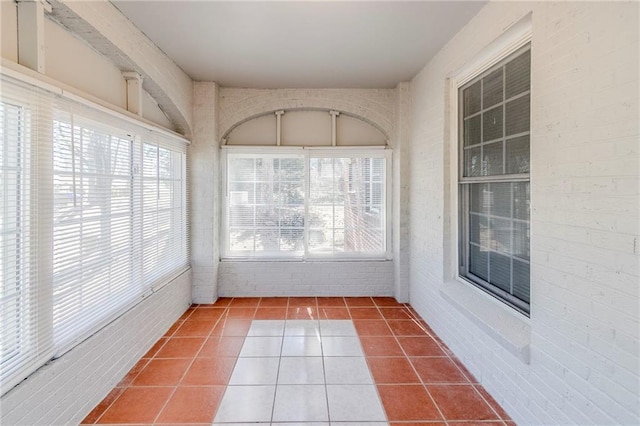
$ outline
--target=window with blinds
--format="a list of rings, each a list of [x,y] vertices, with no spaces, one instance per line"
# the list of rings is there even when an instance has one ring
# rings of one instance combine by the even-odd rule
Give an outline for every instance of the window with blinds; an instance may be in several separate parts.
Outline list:
[[[226,153],[225,242],[223,249],[225,257],[366,257],[377,258],[386,256],[387,242],[386,166],[389,158],[388,151],[379,150],[352,152],[346,155],[339,150],[272,150],[259,153],[228,149]]]
[[[3,393],[51,358],[63,354],[188,267],[186,176],[186,141],[136,125],[131,121],[64,97],[63,93],[54,93],[34,87],[3,75],[0,105],[1,169],[0,249],[1,303],[1,380]]]
[[[530,270],[529,263],[530,227],[530,47],[527,45],[459,89],[460,101],[460,130],[461,176],[460,180],[461,208],[461,242],[460,275],[528,315],[530,298]]]

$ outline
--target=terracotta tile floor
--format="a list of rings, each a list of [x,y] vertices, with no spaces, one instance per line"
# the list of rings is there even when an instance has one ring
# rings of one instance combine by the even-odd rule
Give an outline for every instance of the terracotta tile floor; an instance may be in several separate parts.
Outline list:
[[[143,357],[126,376],[84,420],[83,424],[195,424],[331,425],[514,425],[511,419],[452,354],[410,306],[398,303],[392,298],[285,298],[222,298],[213,305],[193,305]]]

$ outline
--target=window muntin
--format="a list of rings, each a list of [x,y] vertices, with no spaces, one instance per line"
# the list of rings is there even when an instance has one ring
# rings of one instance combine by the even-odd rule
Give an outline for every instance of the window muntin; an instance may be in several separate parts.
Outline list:
[[[529,180],[530,160],[530,49],[527,45],[475,79],[460,88],[460,144],[461,170],[460,185],[461,207],[460,275],[525,313],[529,313],[530,291],[529,251],[530,243],[530,185]]]
[[[387,156],[383,150],[342,153],[338,150],[271,150],[267,153],[236,152],[226,149],[225,244],[223,252],[225,257],[287,257],[292,258],[315,257],[359,257],[374,258],[385,257],[387,248],[386,217],[386,172]]]

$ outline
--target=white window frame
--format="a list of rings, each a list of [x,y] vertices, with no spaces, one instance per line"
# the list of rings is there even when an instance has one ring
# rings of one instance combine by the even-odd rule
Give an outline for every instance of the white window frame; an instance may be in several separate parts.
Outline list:
[[[280,261],[303,261],[312,260],[316,261],[359,260],[390,260],[392,256],[392,185],[392,151],[387,147],[378,146],[368,147],[262,147],[230,146],[224,145],[221,149],[222,153],[220,162],[221,178],[221,196],[222,202],[221,239],[220,243],[222,260]],[[257,256],[252,253],[231,253],[229,246],[229,223],[228,206],[229,208],[227,173],[227,154],[232,152],[242,154],[297,155],[304,157],[305,165],[305,218],[307,217],[309,205],[308,198],[310,189],[309,162],[311,157],[338,158],[345,157],[349,155],[363,157],[370,156],[384,159],[385,186],[383,190],[384,220],[385,225],[384,236],[384,249],[380,254],[356,253],[334,253],[328,254],[310,253],[308,246],[308,231],[309,221],[305,219],[305,228],[303,242],[304,249],[302,255],[294,255],[285,253]]]
[[[491,302],[502,311],[503,306],[507,315],[515,312],[514,320],[518,317],[529,318],[529,312],[514,308],[502,299],[490,293],[460,274],[459,268],[460,258],[463,254],[461,247],[461,239],[463,235],[460,225],[464,214],[461,209],[460,191],[459,187],[464,165],[460,149],[460,130],[459,91],[461,87],[493,67],[514,53],[523,48],[532,41],[532,25],[531,14],[528,14],[508,29],[498,38],[450,76],[448,84],[449,95],[448,99],[450,112],[449,121],[450,137],[449,141],[450,159],[449,190],[450,221],[449,232],[449,247],[450,256],[445,264],[446,276],[488,297],[487,301]]]

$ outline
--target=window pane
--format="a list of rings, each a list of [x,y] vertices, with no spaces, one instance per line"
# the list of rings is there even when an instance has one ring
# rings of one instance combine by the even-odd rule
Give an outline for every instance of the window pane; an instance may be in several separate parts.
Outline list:
[[[511,221],[507,219],[491,218],[489,226],[490,230],[490,236],[491,242],[490,246],[493,251],[509,254],[511,253],[511,236],[512,232]]]
[[[469,236],[470,242],[478,245],[484,248],[490,247],[488,243],[489,239],[488,230],[489,232],[488,224],[488,220],[486,216],[482,215],[472,214],[470,217],[469,232]]]
[[[481,175],[481,148],[474,148],[464,150],[465,160],[465,170],[464,177],[475,177]]]
[[[530,182],[516,182],[511,185],[513,185],[513,217],[517,219],[521,219],[529,222],[530,216]]]
[[[463,90],[463,116],[466,117],[480,111],[481,107],[481,85],[480,80],[469,87]]]
[[[489,280],[492,284],[505,291],[511,294],[511,261],[510,257],[491,251],[489,257]]]
[[[492,215],[509,218],[511,217],[511,183],[490,183],[490,189],[487,195],[490,200],[490,211]]]
[[[470,197],[470,212],[489,214],[490,201],[489,194],[489,184],[473,184],[469,185]]]
[[[478,115],[471,118],[464,120],[464,146],[468,146],[478,144],[481,142],[481,115]]]
[[[530,109],[529,94],[522,97],[506,103],[506,123],[505,130],[507,136],[523,132],[528,132],[530,127]]]
[[[488,269],[488,251],[479,247],[474,245],[469,245],[469,272],[484,280],[489,280]]]
[[[514,228],[513,255],[525,260],[529,260],[530,254],[530,227],[529,222],[514,221]]]
[[[486,77],[482,79],[483,85],[482,89],[483,93],[483,109],[486,109],[498,103],[503,101],[503,72],[502,68],[500,68],[493,72]]]
[[[530,301],[530,270],[529,263],[523,262],[513,259],[513,295],[524,301],[528,304]]]
[[[483,146],[483,162],[482,175],[485,176],[494,175],[498,175],[503,174],[503,145],[502,141],[498,142],[492,143]]]
[[[505,73],[506,97],[507,99],[526,91],[530,90],[530,80],[531,54],[530,50],[528,50],[505,65]]]
[[[507,140],[506,145],[506,173],[511,174],[516,174],[529,173],[530,169],[529,162],[530,155],[529,150],[529,135],[519,137]]]
[[[501,105],[483,113],[483,142],[494,140],[503,137],[503,106]]]

